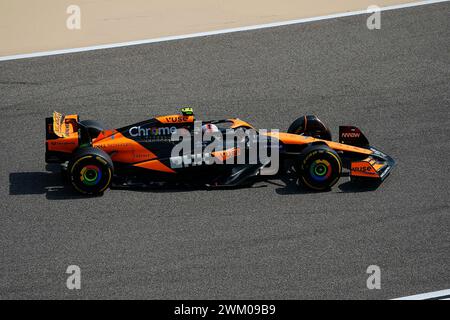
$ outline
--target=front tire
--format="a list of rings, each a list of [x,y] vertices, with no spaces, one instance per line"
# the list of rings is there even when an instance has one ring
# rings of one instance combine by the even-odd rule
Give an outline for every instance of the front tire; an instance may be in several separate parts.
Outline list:
[[[317,116],[311,115],[306,115],[299,118],[294,121],[289,127],[287,132],[291,134],[303,135],[313,137],[319,139],[331,141],[332,139],[331,131],[329,129]]]
[[[71,183],[75,190],[76,190],[82,194],[91,195],[101,195],[111,184],[114,170],[112,161],[108,154],[98,148],[89,147],[80,149],[75,153],[68,166],[68,172]]]
[[[338,181],[341,175],[342,169],[342,162],[337,152],[325,145],[313,145],[305,149],[296,166],[296,169],[299,179],[303,185],[310,189],[317,191],[323,191],[331,189]]]

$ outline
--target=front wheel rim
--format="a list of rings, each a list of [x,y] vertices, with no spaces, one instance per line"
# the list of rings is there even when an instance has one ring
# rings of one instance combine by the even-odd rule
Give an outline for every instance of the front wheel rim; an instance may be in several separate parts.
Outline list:
[[[332,166],[329,161],[325,160],[318,159],[313,162],[309,170],[311,178],[315,181],[319,182],[323,182],[327,180],[331,177],[333,171]]]

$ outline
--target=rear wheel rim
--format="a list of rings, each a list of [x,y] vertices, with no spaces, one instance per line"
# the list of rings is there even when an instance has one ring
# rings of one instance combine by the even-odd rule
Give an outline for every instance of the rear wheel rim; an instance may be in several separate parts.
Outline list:
[[[94,165],[88,165],[84,167],[83,167],[80,172],[80,179],[83,184],[87,186],[94,186],[98,184],[101,180],[102,176],[102,172],[100,168],[98,166]]]
[[[76,190],[83,194],[100,194],[107,189],[111,182],[112,176],[112,170],[104,159],[92,155],[88,155],[75,161],[70,172],[72,184]]]

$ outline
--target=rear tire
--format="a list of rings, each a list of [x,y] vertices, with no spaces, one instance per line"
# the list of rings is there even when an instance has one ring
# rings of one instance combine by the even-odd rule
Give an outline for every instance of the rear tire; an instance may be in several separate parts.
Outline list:
[[[82,194],[91,195],[101,195],[111,184],[114,170],[112,161],[108,154],[99,149],[91,147],[87,147],[78,150],[69,163],[68,168],[68,175],[71,183],[75,190],[76,190]]]
[[[331,189],[338,181],[341,175],[342,169],[342,162],[337,152],[325,145],[314,145],[306,148],[296,164],[296,171],[302,184],[308,188],[317,191],[323,191]]]
[[[91,120],[84,120],[79,122],[86,127],[87,127],[89,134],[90,138],[93,139],[97,138],[102,131],[106,129],[105,128],[103,124],[97,121]]]

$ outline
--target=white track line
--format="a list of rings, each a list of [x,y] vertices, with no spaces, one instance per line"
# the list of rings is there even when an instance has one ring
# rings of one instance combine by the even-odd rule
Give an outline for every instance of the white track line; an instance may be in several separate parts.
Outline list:
[[[421,300],[436,299],[440,300],[439,298],[442,297],[447,297],[441,300],[449,300],[448,299],[448,296],[450,296],[450,289],[447,290],[444,290],[428,293],[410,296],[394,299],[392,300]]]
[[[359,11],[347,12],[315,17],[278,22],[234,28],[189,34],[134,41],[101,45],[68,49],[57,50],[7,56],[0,57],[0,61],[4,61],[31,58],[65,54],[83,52],[104,49],[118,48],[122,47],[155,43],[208,36],[237,32],[254,30],[298,24],[339,18],[360,15],[368,14],[368,10],[361,10]],[[450,0],[427,0],[398,5],[388,6],[380,8],[380,11],[388,11],[414,7],[445,2],[450,1]]]

